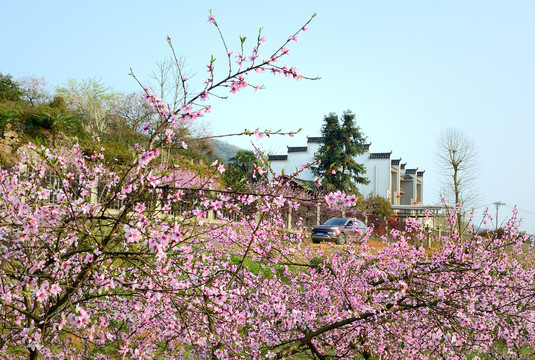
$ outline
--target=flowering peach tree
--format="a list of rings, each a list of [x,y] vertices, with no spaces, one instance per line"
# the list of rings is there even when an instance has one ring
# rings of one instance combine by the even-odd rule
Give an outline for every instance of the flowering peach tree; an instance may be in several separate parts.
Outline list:
[[[225,170],[224,165],[214,161],[209,171],[195,172],[176,165],[163,166],[159,159],[161,150],[169,146],[188,146],[173,131],[178,124],[206,115],[210,108],[201,102],[225,88],[230,94],[252,86],[247,80],[249,73],[267,71],[298,79],[302,77],[295,68],[278,64],[288,53],[287,47],[306,29],[305,25],[270,56],[263,57],[260,52],[265,39],[260,35],[252,51],[246,55],[243,40],[236,55],[227,49],[229,74],[216,81],[214,60],[210,61],[203,90],[193,96],[184,91],[183,107],[172,113],[164,102],[146,89],[146,98],[160,115],[159,120],[143,125],[150,139],[147,147],[137,146],[137,160],[128,166],[115,166],[102,151],[87,155],[76,145],[71,149],[45,149],[30,145],[15,168],[0,170],[0,357],[8,359],[179,359],[282,359],[300,355],[309,358],[461,359],[466,358],[533,358],[535,342],[534,273],[532,253],[524,248],[527,237],[518,233],[519,221],[515,212],[500,238],[456,233],[455,212],[450,215],[451,236],[443,238],[441,248],[430,253],[410,244],[426,235],[418,223],[408,222],[405,231],[393,231],[394,242],[377,252],[366,245],[367,235],[360,242],[344,246],[313,247],[308,245],[306,228],[298,226],[295,237],[287,234],[283,213],[289,207],[298,208],[301,200],[290,190],[292,177],[275,176],[258,191],[238,192],[220,188],[216,180]],[[339,192],[320,199],[322,206],[352,207],[357,199],[352,195]],[[270,131],[245,131],[243,135],[271,135]],[[208,20],[220,30],[212,13]]]

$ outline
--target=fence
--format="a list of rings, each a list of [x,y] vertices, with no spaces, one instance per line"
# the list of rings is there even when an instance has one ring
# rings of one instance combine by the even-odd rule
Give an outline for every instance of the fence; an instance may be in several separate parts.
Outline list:
[[[299,201],[295,208],[287,204],[282,209],[282,217],[289,231],[303,226],[309,228],[320,224],[333,217],[347,217],[356,218],[363,221],[369,226],[374,226],[374,234],[378,236],[389,235],[392,229],[402,231],[406,228],[404,221],[387,220],[371,215],[366,216],[363,212],[357,209],[349,209],[344,212],[329,208],[323,204],[313,201]],[[144,192],[138,200],[144,203],[147,209],[160,210],[167,204],[168,208],[167,213],[176,216],[181,216],[190,212],[197,208],[203,199],[217,198],[222,192],[217,190],[199,189],[188,189],[180,190],[180,201],[169,198],[177,195],[177,190],[169,187],[163,187],[159,189],[151,189]],[[105,204],[106,208],[112,210],[120,210],[130,199],[131,194],[123,199],[117,198],[117,193],[112,190],[111,181],[101,180],[91,193],[91,202],[97,202]],[[204,217],[208,220],[239,221],[254,214],[256,210],[256,204],[252,204],[236,206],[232,208],[208,209],[204,213]],[[59,176],[51,172],[47,172],[43,177],[42,184],[50,190],[48,201],[58,203],[58,193],[64,190],[65,185]],[[435,226],[433,220],[433,226],[423,229],[428,237],[418,244],[428,247],[439,247],[443,236],[450,236],[450,232]],[[239,194],[229,194],[226,203],[239,203],[236,198]],[[76,190],[76,184],[72,180],[69,186],[71,192]],[[34,176],[33,172],[29,171],[23,176],[27,179]]]

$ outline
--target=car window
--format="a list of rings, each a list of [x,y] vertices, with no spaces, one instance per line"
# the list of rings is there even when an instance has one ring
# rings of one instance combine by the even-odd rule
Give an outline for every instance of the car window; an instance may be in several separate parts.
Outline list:
[[[361,228],[364,229],[366,228],[366,226],[362,221],[358,220],[356,222],[356,226]]]
[[[353,227],[353,222],[351,221],[349,221],[346,226],[349,227]]]
[[[332,225],[337,226],[344,225],[345,221],[346,221],[345,219],[337,218],[332,218],[328,220],[322,225]]]

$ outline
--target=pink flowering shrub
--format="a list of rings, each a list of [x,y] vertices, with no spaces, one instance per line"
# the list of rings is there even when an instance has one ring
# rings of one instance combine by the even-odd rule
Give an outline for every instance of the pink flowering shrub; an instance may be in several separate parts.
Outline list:
[[[528,236],[518,234],[519,221],[515,212],[501,235],[488,238],[473,235],[461,238],[455,231],[456,212],[450,215],[451,236],[442,238],[443,247],[429,256],[410,240],[423,237],[420,223],[407,221],[404,230],[392,232],[397,241],[377,252],[366,246],[367,235],[359,244],[314,248],[302,244],[306,229],[297,223],[294,238],[287,235],[284,216],[288,207],[299,208],[298,197],[285,178],[277,178],[254,191],[240,193],[218,188],[212,180],[226,170],[216,162],[204,174],[159,165],[160,148],[183,142],[172,130],[175,121],[190,121],[207,112],[195,102],[210,95],[218,87],[228,87],[228,92],[243,91],[247,71],[268,70],[293,78],[301,77],[294,68],[275,65],[275,60],[288,54],[287,43],[297,41],[298,30],[275,54],[261,61],[259,50],[265,39],[260,34],[254,50],[247,57],[241,47],[235,58],[239,69],[216,83],[214,61],[210,61],[205,89],[198,95],[193,95],[177,113],[171,113],[163,102],[147,94],[162,121],[146,126],[151,137],[147,148],[138,147],[134,163],[114,169],[108,165],[102,151],[85,156],[78,146],[62,150],[32,148],[14,169],[0,171],[0,357],[7,359],[178,359],[284,359],[297,355],[308,358],[462,359],[468,357],[521,359],[534,357],[535,331],[535,290],[532,251],[523,248]],[[356,199],[352,194],[334,193],[320,199],[306,198],[338,211],[354,205]],[[212,13],[208,21],[218,26]],[[259,136],[268,136],[270,131],[258,132]]]

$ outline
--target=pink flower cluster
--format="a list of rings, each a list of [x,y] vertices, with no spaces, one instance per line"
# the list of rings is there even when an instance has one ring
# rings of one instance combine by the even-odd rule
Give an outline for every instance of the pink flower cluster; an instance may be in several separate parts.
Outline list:
[[[333,192],[335,193],[331,192],[329,194],[325,196],[324,200],[327,205],[331,207],[336,205],[340,205],[344,207],[351,207],[356,205],[357,197],[353,194],[346,194],[338,190],[339,191]]]
[[[145,93],[144,97],[155,111],[162,116],[165,117],[169,116],[170,112],[168,105],[163,99],[159,98],[156,94],[152,93],[150,93],[150,89],[149,88],[145,88]]]
[[[159,150],[157,149],[151,149],[153,150],[148,150],[140,154],[139,157],[138,166],[141,168],[145,168],[152,160],[158,156],[159,156]]]
[[[235,93],[236,93],[240,90],[248,86],[249,84],[244,80],[244,76],[242,75],[240,75],[236,80],[232,81],[231,85],[230,86],[231,90],[229,91],[234,94]]]

